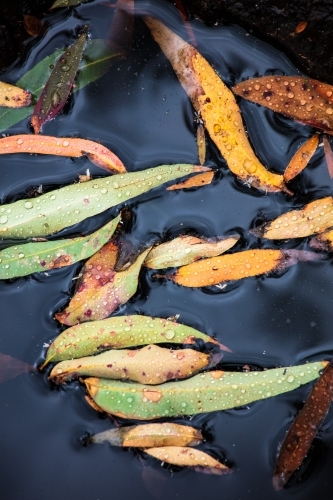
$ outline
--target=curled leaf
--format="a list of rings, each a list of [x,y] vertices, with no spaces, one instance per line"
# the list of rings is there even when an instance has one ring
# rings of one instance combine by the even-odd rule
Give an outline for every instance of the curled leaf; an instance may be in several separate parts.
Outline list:
[[[47,352],[45,365],[51,361],[59,361],[93,355],[108,349],[119,349],[136,346],[152,344],[168,343],[183,344],[191,344],[195,343],[196,339],[202,339],[203,342],[211,342],[218,345],[218,342],[211,337],[191,327],[172,321],[162,318],[153,318],[148,316],[136,315],[130,315],[128,316],[118,316],[99,321],[77,325],[67,329],[58,336],[52,343]]]
[[[8,83],[0,82],[0,106],[11,108],[17,108],[26,107],[30,105],[31,101],[31,96],[30,92],[16,86]]]
[[[298,175],[308,164],[316,150],[318,145],[319,139],[318,134],[315,134],[303,144],[294,155],[290,161],[284,173],[285,182],[288,182]]]
[[[98,407],[108,413],[124,418],[143,420],[184,415],[193,415],[199,413],[223,410],[246,405],[252,402],[281,394],[295,389],[317,378],[327,362],[316,362],[297,366],[242,373],[238,372],[210,371],[193,377],[189,379],[176,382],[168,382],[154,387],[140,384],[94,378],[89,378],[84,380],[88,393]]]
[[[333,197],[326,197],[321,199],[311,202],[304,206],[303,209],[287,212],[270,222],[254,229],[250,231],[252,234],[269,239],[280,239],[299,238],[309,236],[324,231],[333,226]]]
[[[171,190],[186,189],[197,187],[202,187],[200,186],[211,184],[212,181],[214,177],[214,173],[215,172],[211,171],[210,172],[206,172],[199,174],[196,175],[182,182],[173,185],[168,187],[167,190]]]
[[[135,447],[145,448],[167,446],[195,446],[201,443],[203,439],[201,432],[197,429],[190,426],[166,422],[168,423],[154,423],[131,426],[116,428],[99,433],[90,438],[91,442],[101,444],[107,442],[113,446]]]
[[[231,472],[231,469],[221,463],[203,451],[187,447],[175,446],[164,446],[166,447],[161,447],[146,449],[145,453],[158,459],[163,462],[182,467],[185,466],[194,468],[198,472],[203,472],[220,475],[222,474]]]
[[[138,277],[143,263],[151,248],[149,248],[141,253],[133,264],[124,271],[114,272],[111,279],[101,286],[97,287],[95,285],[91,288],[88,286],[80,290],[78,296],[74,296],[65,310],[55,316],[62,323],[68,325],[73,325],[87,321],[92,321],[104,319],[111,314],[121,305],[126,303],[136,292],[138,285]]]
[[[242,180],[247,182],[251,181],[251,185],[257,188],[273,192],[283,191],[290,193],[284,183],[283,176],[268,171],[260,162],[253,151],[248,140],[243,126],[242,119],[238,106],[232,93],[226,86],[211,66],[194,47],[187,43],[160,22],[149,17],[144,18],[155,40],[171,63],[183,87],[189,96],[196,112],[200,114],[206,129],[226,161],[230,170]]]
[[[225,281],[236,280],[282,270],[300,261],[315,260],[323,257],[313,252],[290,250],[253,249],[217,257],[207,259],[203,259],[199,261],[180,268],[174,273],[169,275],[158,275],[158,277],[164,277],[170,279],[176,283],[188,287],[202,287],[214,285]]]
[[[273,485],[276,490],[282,489],[296,469],[300,466],[307,455],[313,440],[324,420],[328,412],[331,405],[333,394],[333,365],[331,361],[326,367],[322,374],[313,387],[302,409],[296,417],[285,438],[280,449],[273,477]]]
[[[93,141],[77,138],[63,138],[48,136],[28,135],[16,135],[5,137],[0,139],[0,154],[16,153],[43,154],[48,154],[60,156],[75,157],[79,157],[83,155],[87,156],[94,164],[112,173],[125,173],[126,169],[120,159],[108,149],[100,144]]]
[[[232,88],[233,92],[248,100],[262,105],[274,111],[310,126],[321,129],[331,134],[333,133],[333,86],[321,82],[310,78],[297,76],[267,76],[263,77],[251,79],[239,83]]]
[[[153,248],[148,255],[144,263],[148,268],[157,269],[162,269],[170,267],[177,267],[186,265],[196,261],[201,258],[217,256],[226,251],[236,244],[239,239],[238,235],[228,237],[221,239],[211,240],[184,235],[182,235],[170,241],[159,245]]]
[[[95,356],[90,356],[82,358],[60,362],[52,369],[49,378],[58,383],[62,383],[81,376],[92,376],[100,378],[130,380],[141,383],[150,385],[159,384],[172,379],[183,379],[191,376],[203,369],[208,367],[211,362],[211,356],[191,349],[182,349],[178,350],[161,348],[155,345],[148,345],[141,349],[133,350],[110,350]],[[217,363],[221,356],[216,359]]]
[[[137,172],[125,173],[93,180],[84,183],[67,186],[50,192],[33,199],[23,199],[7,205],[0,206],[0,231],[1,237],[10,238],[22,238],[34,236],[46,236],[81,221],[146,192],[167,182],[195,172],[204,170],[207,168],[184,164],[176,164],[157,167]]]

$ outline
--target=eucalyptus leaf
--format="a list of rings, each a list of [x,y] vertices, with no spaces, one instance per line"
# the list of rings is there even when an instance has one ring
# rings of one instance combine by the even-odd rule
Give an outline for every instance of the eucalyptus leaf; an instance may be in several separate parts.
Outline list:
[[[97,214],[157,187],[166,182],[192,173],[204,168],[185,164],[178,164],[174,165],[165,165],[137,172],[115,175],[68,186],[47,193],[36,198],[20,200],[0,207],[0,233],[2,237],[9,238],[15,237],[20,238],[35,236],[46,236]]]
[[[250,372],[235,372],[213,371],[197,375],[189,379],[176,382],[170,382],[152,387],[153,386],[94,378],[89,378],[84,381],[89,395],[98,407],[108,413],[124,418],[143,420],[184,415],[192,415],[205,412],[224,410],[236,407],[291,391],[318,378],[322,369],[326,366],[326,362],[316,362],[297,366]]]
[[[91,0],[56,0],[52,5],[50,8],[50,9],[67,7],[76,6],[77,6],[83,3],[87,3],[93,1]]]
[[[57,240],[42,242],[32,242],[20,245],[10,247],[0,251],[0,279],[6,279],[23,276],[36,272],[41,272],[70,265],[84,259],[88,258],[101,248],[112,236],[120,220],[120,215],[114,219],[103,227],[88,236],[69,239]]]

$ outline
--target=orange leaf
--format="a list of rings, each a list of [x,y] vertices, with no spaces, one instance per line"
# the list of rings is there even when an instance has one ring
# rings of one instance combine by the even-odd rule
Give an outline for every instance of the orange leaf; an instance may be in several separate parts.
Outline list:
[[[100,144],[89,140],[77,138],[61,138],[50,136],[31,135],[23,134],[5,137],[0,139],[0,154],[15,153],[25,153],[50,154],[60,156],[79,157],[84,155],[88,157],[92,163],[110,172],[117,173],[125,173],[126,169],[120,159],[108,149]]]
[[[318,145],[319,139],[318,134],[315,134],[309,139],[299,148],[291,159],[284,173],[284,178],[286,182],[288,182],[298,175],[308,164],[316,150]]]
[[[333,252],[333,230],[328,230],[312,238],[309,243],[312,248],[323,251]]]
[[[324,130],[328,133],[333,134],[333,86],[306,77],[292,76],[268,76],[247,80],[239,83],[232,88],[233,92],[248,100],[262,105],[274,111],[310,126]]]
[[[30,92],[8,83],[0,82],[0,106],[15,108],[19,108],[31,105],[31,96]]]
[[[199,187],[205,185],[211,184],[212,181],[214,176],[214,171],[208,171],[210,172],[205,172],[191,177],[180,183],[172,185],[167,188],[167,190],[171,190],[186,189],[190,188]]]

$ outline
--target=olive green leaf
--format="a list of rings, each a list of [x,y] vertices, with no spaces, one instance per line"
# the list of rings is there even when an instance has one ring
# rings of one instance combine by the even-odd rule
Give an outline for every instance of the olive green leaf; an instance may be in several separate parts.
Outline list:
[[[91,0],[56,0],[52,5],[50,8],[50,10],[56,8],[69,7],[73,6],[77,6],[83,3],[87,3],[93,1]]]
[[[70,239],[57,240],[41,242],[32,242],[20,245],[10,247],[0,251],[0,279],[5,279],[23,276],[36,272],[45,271],[70,265],[89,257],[99,250],[112,236],[120,220],[120,215],[95,232],[85,237],[78,237]]]
[[[323,362],[316,362],[297,366],[273,369],[257,372],[235,372],[213,371],[197,375],[189,379],[176,382],[168,382],[154,387],[133,383],[94,378],[89,378],[84,381],[89,395],[98,407],[108,413],[125,418],[143,420],[184,415],[192,415],[205,412],[224,410],[236,407],[291,391],[317,378],[327,363]]]

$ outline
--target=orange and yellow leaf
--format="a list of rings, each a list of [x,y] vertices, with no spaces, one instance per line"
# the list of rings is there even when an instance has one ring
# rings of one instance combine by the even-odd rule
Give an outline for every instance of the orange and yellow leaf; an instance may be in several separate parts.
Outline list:
[[[311,138],[306,141],[297,151],[291,159],[284,173],[285,182],[289,182],[295,177],[303,170],[305,169],[311,159],[317,148],[319,140],[318,134],[314,134]]]

